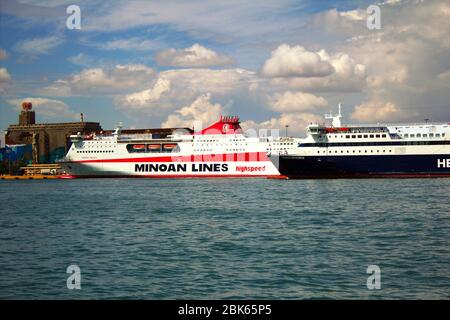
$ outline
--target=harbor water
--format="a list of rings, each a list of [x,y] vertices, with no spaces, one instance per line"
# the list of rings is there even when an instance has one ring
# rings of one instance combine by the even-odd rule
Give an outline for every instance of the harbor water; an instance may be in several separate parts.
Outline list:
[[[450,179],[271,180],[261,179],[89,179],[81,180],[0,181],[0,299],[361,299],[450,299]],[[77,265],[81,272],[81,289],[68,290],[66,269],[71,265]],[[367,267],[374,264],[380,268],[380,289],[369,290]]]

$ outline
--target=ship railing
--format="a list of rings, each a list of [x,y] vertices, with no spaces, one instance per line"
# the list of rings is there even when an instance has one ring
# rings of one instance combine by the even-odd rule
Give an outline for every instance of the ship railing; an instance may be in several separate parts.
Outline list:
[[[442,122],[422,122],[420,123],[379,123],[373,124],[375,123],[369,124],[345,124],[345,127],[349,127],[351,128],[356,126],[357,127],[405,127],[436,126],[444,126],[448,125],[448,123]]]
[[[126,141],[143,140],[150,140],[154,139],[154,138],[152,134],[135,134],[133,135],[122,135],[118,136],[118,140],[121,141]]]

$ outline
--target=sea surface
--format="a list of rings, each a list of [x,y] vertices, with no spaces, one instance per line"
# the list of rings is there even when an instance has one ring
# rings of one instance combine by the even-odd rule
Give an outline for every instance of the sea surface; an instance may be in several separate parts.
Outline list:
[[[450,298],[450,179],[275,180],[257,179],[160,179],[92,179],[82,180],[0,181],[0,299],[446,299]],[[66,268],[75,264],[81,269],[81,289],[68,290]],[[381,289],[369,290],[367,286],[369,264],[380,267]]]

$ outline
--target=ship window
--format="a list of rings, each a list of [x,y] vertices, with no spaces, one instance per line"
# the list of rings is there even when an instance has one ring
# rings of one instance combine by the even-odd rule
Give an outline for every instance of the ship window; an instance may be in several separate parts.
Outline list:
[[[430,138],[434,137],[434,135],[435,134],[431,133],[429,135]]]
[[[440,137],[440,133],[436,133],[435,135],[436,137]]]
[[[356,137],[361,138],[362,138],[362,135],[359,135]]]
[[[409,134],[405,133],[404,136],[406,138],[410,137],[409,136]]]
[[[421,134],[419,133],[415,136],[417,137],[421,137]]]
[[[372,134],[371,133],[370,138],[374,138],[374,135]]]
[[[367,138],[368,138],[368,135],[365,135],[362,137]]]
[[[377,133],[376,138],[380,138],[380,135],[378,134]]]
[[[422,136],[426,138],[427,136],[427,134],[422,134],[424,135]]]
[[[353,135],[350,137],[355,138],[356,138],[356,135]]]
[[[350,137],[350,135],[346,135],[346,139],[349,139]]]

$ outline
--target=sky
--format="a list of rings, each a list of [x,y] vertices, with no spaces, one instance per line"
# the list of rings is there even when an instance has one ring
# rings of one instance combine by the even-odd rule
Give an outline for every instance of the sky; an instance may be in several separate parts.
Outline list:
[[[274,0],[258,1],[191,1],[0,0],[0,129],[5,130],[9,124],[17,124],[21,101],[32,101],[39,122],[79,121],[82,112],[86,121],[97,121],[107,130],[121,122],[128,128],[191,127],[195,119],[206,125],[222,115],[239,115],[244,129],[276,128],[283,129],[287,124],[291,134],[302,135],[309,122],[323,122],[323,114],[337,109],[337,104],[342,103],[346,123],[375,123],[420,122],[426,119],[436,122],[450,122],[450,1],[417,0],[355,1]],[[68,29],[66,22],[70,15],[65,11],[71,4],[80,7],[80,29]],[[380,29],[367,28],[368,9],[371,4],[380,7]]]

